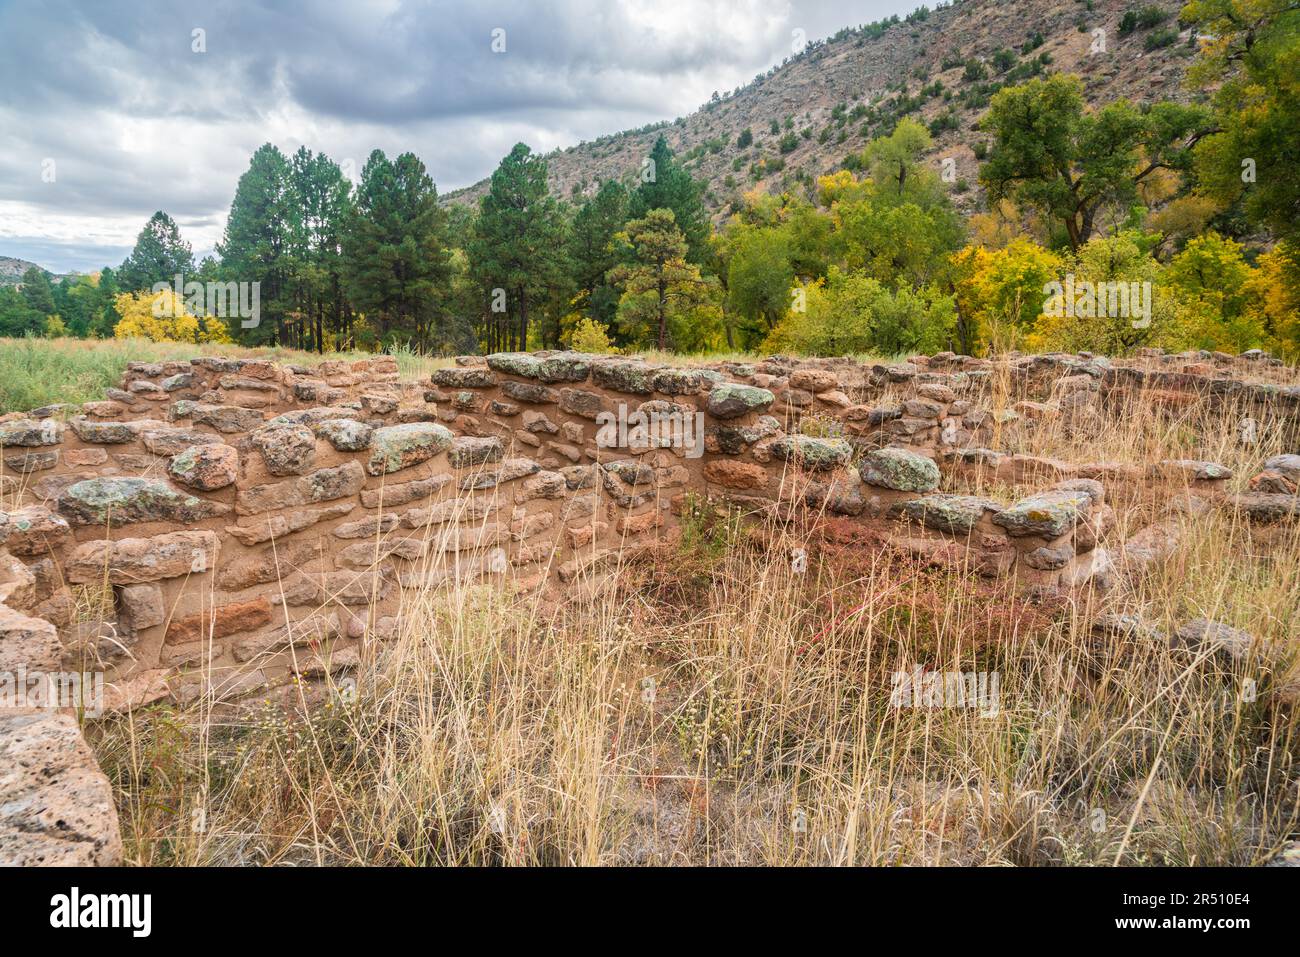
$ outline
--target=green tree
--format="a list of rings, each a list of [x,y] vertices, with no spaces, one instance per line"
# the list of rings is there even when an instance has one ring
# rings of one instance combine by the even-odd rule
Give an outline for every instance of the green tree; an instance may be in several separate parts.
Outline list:
[[[431,331],[441,322],[450,292],[451,268],[445,233],[445,212],[439,207],[436,188],[423,163],[412,153],[403,153],[391,162],[381,150],[374,150],[365,165],[343,241],[343,270],[352,304],[378,326],[380,341],[386,345],[400,338],[413,339],[422,349],[428,345]]]
[[[668,209],[673,211],[677,229],[682,233],[687,244],[687,261],[701,264],[707,254],[710,225],[702,200],[705,184],[694,179],[676,160],[664,136],[660,135],[653,146],[641,174],[641,181],[630,197],[628,214],[631,219],[645,218],[651,210]]]
[[[1197,62],[1189,72],[1189,81],[1201,88],[1216,88],[1212,100],[1217,127],[1197,145],[1195,167],[1200,188],[1224,205],[1242,201],[1248,216],[1270,227],[1278,239],[1293,246],[1300,245],[1300,178],[1294,174],[1300,141],[1300,90],[1295,79],[1300,75],[1300,4],[1293,0],[1191,0],[1184,9],[1181,17],[1207,37]]]
[[[184,241],[174,220],[163,211],[156,211],[139,234],[131,253],[117,271],[118,282],[124,288],[136,291],[151,289],[154,284],[162,282],[172,284],[178,274],[188,274],[193,268],[193,254],[189,243]]]
[[[617,311],[617,322],[626,340],[642,344],[654,341],[660,350],[668,349],[671,341],[681,348],[687,348],[685,339],[700,340],[699,331],[691,329],[692,320],[719,319],[713,300],[716,284],[703,279],[697,266],[686,261],[688,246],[671,209],[655,209],[628,224],[623,239],[628,248],[629,261],[612,270],[611,278],[625,288]]]
[[[726,273],[729,308],[737,315],[745,320],[747,325],[741,327],[745,346],[755,345],[770,333],[792,305],[791,291],[795,278],[787,235],[779,228],[747,227],[738,227],[732,245]]]
[[[569,260],[573,268],[573,283],[577,291],[573,307],[606,328],[611,325],[618,304],[619,290],[607,281],[607,273],[618,264],[618,250],[614,239],[627,222],[628,190],[616,180],[606,180],[595,195],[576,211],[569,240]]]
[[[221,261],[221,274],[227,281],[259,283],[260,316],[257,327],[244,328],[241,323],[232,325],[232,331],[248,344],[277,343],[283,342],[287,316],[291,307],[292,245],[290,226],[293,216],[289,194],[290,164],[278,147],[268,143],[259,148],[251,159],[249,168],[238,181],[222,241],[217,248]]]
[[[1191,148],[1209,128],[1209,116],[1203,108],[1161,101],[1144,113],[1122,98],[1093,112],[1085,111],[1082,81],[1076,76],[1055,75],[998,91],[981,125],[993,134],[992,149],[979,174],[991,205],[1006,199],[1041,212],[1061,226],[1070,247],[1076,251],[1093,236],[1104,208],[1113,205],[1124,210],[1136,201],[1138,185],[1158,169],[1184,171],[1190,168]]]
[[[344,230],[351,211],[351,187],[338,165],[323,153],[315,154],[303,147],[293,155],[288,186],[291,215],[288,221],[290,226],[294,305],[293,312],[297,319],[299,347],[326,351],[327,330],[342,332],[346,298],[343,291],[341,246]]]
[[[479,213],[469,251],[471,265],[488,295],[485,305],[485,340],[489,349],[528,349],[529,305],[542,298],[560,277],[564,266],[565,224],[559,205],[547,189],[547,163],[521,142],[512,149],[492,175],[488,192],[480,201]],[[511,315],[518,317],[517,325],[508,322]]]

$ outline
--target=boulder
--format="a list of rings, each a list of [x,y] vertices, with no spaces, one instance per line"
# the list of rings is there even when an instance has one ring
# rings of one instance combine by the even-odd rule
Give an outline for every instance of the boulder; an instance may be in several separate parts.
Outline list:
[[[929,457],[901,448],[887,447],[869,452],[859,465],[860,476],[868,484],[894,490],[922,493],[932,491],[938,487],[940,474],[937,464]]]
[[[71,485],[58,496],[58,511],[73,525],[112,524],[116,526],[133,523],[165,521],[184,525],[227,514],[230,506],[204,500],[181,492],[164,481],[154,479],[106,477],[79,481]]]
[[[451,447],[454,434],[444,426],[434,423],[421,422],[387,426],[374,430],[371,444],[372,452],[366,470],[373,476],[389,474],[427,460]]]

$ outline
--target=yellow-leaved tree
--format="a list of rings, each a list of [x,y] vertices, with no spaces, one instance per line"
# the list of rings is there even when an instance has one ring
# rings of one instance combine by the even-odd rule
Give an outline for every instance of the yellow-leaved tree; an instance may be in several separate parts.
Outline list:
[[[125,293],[117,295],[115,302],[120,319],[114,328],[114,338],[144,338],[155,342],[228,343],[233,342],[225,325],[219,318],[192,315],[186,311],[184,301],[168,289],[157,293]]]

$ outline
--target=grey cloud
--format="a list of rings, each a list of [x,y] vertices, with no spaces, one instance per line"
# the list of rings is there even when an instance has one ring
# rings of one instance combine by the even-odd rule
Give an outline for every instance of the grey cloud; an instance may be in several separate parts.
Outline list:
[[[83,235],[103,236],[109,222],[124,246],[155,209],[164,209],[196,232],[188,237],[199,250],[215,243],[238,178],[255,148],[269,139],[288,152],[302,145],[360,165],[373,147],[420,154],[443,192],[479,180],[520,139],[542,151],[692,111],[713,90],[739,86],[789,53],[790,30],[800,26],[810,38],[913,6],[905,0],[872,0],[840,5],[819,0],[728,0],[712,4],[630,0],[375,0],[371,2],[165,2],[161,0],[0,0],[0,254],[47,258],[86,269],[121,260],[99,258],[115,244],[78,244],[75,227],[47,235],[3,223],[6,203],[97,226]],[[57,182],[40,181],[41,162],[50,157],[58,163]],[[506,54],[493,53],[489,44],[495,27],[506,30]],[[191,53],[191,30],[205,29],[206,54]]]

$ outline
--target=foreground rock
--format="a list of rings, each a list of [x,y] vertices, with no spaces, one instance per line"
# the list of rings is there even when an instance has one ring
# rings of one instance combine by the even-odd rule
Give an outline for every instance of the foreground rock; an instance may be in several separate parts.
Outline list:
[[[122,844],[109,782],[97,766],[73,716],[50,710],[20,712],[0,710],[0,866],[111,866],[121,864]]]

